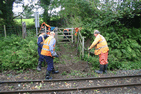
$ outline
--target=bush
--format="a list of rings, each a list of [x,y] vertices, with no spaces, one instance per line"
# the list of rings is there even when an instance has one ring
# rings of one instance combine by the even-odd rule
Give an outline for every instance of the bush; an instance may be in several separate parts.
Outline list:
[[[37,37],[32,36],[34,35],[29,35],[26,39],[22,39],[21,37],[14,35],[10,35],[12,36],[6,36],[8,37],[4,38],[0,41],[1,43],[0,45],[1,49],[0,54],[1,52],[0,57],[0,62],[2,62],[2,67],[4,70],[11,69],[19,69],[34,68],[37,64],[38,63],[34,63],[38,61],[37,44],[36,46],[37,38]]]

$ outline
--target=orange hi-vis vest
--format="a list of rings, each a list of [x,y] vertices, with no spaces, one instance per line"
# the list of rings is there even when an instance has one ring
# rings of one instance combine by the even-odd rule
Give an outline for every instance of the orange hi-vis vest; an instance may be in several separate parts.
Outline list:
[[[102,36],[103,35],[98,34],[95,39],[91,46],[88,48],[93,49],[91,48],[95,47],[95,52],[94,50],[95,55],[98,55],[102,53],[100,52],[105,53],[109,51],[109,50],[106,39]]]
[[[42,48],[41,55],[47,56],[51,56],[52,58],[51,52],[49,50],[49,46],[51,39],[53,39],[52,35],[51,37],[50,35],[44,42],[44,44]],[[55,45],[53,45],[53,51],[55,51]]]
[[[37,37],[40,38],[38,37],[42,37],[43,42],[39,43],[42,44],[44,43],[44,34],[45,33],[41,34]],[[38,43],[38,38],[37,41]]]
[[[63,32],[66,31],[67,31],[69,35],[69,29],[64,29]]]

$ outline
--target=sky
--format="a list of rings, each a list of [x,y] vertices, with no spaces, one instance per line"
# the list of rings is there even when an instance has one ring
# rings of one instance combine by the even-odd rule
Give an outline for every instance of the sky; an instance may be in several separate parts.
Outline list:
[[[22,6],[23,4],[18,3],[20,4],[14,3],[13,6],[13,10],[14,14],[18,14],[18,12],[22,12],[23,10]],[[34,6],[36,2],[37,3],[38,0],[23,0],[23,2],[25,5],[33,3]],[[41,8],[38,9],[39,14],[42,14],[43,13],[43,9]],[[36,12],[36,9],[33,9],[34,12]]]
[[[22,4],[18,4],[14,3],[13,6],[13,10],[14,14],[18,15],[18,12],[22,12],[23,11]],[[24,0],[22,1],[25,5],[33,3],[35,6],[35,2],[36,4],[38,0]],[[52,10],[52,12],[55,11],[57,12],[60,11],[61,7],[59,7],[57,8]],[[44,11],[44,9],[40,8],[38,10],[39,14],[42,14]],[[36,12],[36,9],[32,10],[35,12]],[[49,12],[50,14],[50,11]]]
[[[13,10],[14,14],[18,15],[18,12],[22,12],[23,11],[22,4],[19,3],[19,4],[14,3],[13,6]],[[33,3],[31,4],[35,5],[38,1],[39,0],[22,0],[22,1],[25,5]],[[39,8],[38,10],[39,14],[43,14],[44,10],[45,9]],[[57,8],[52,10],[51,12],[52,12],[56,11],[56,12],[60,11],[61,7],[59,7]],[[106,1],[104,0],[100,0],[101,3],[104,3]],[[119,0],[115,0],[114,1],[114,2],[118,2]],[[35,12],[36,12],[36,9],[32,10]],[[121,0],[119,1],[122,2],[123,2],[123,0]],[[112,0],[108,0],[111,1],[112,1]],[[50,11],[48,11],[49,12],[50,14]]]

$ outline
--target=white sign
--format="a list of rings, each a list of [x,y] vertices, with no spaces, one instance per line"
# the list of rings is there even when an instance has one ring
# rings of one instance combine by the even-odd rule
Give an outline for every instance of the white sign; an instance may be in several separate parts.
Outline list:
[[[39,24],[39,13],[37,12],[35,12],[34,16],[35,14],[35,27],[40,27]]]

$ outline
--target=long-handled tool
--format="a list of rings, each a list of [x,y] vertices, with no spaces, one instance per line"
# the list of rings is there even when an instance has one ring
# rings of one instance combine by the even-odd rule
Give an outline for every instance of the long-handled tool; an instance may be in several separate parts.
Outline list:
[[[90,51],[88,51],[87,63],[87,65],[83,71],[86,71],[87,68],[89,68],[89,59]]]
[[[87,63],[87,64],[89,68],[89,62],[88,64],[89,60],[90,51],[88,51]]]

